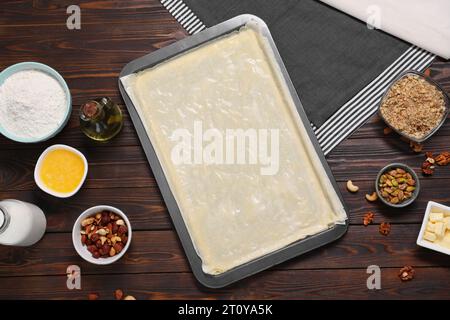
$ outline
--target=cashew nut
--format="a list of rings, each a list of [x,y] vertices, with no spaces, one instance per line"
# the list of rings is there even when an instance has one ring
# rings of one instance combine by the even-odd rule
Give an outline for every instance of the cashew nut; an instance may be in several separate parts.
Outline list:
[[[124,220],[120,219],[116,221],[116,224],[120,226],[121,225],[125,225],[125,224]]]
[[[123,300],[136,300],[136,298],[130,295],[126,296]]]
[[[113,245],[117,242],[121,242],[122,241],[120,237],[116,236],[114,236],[110,239]]]
[[[84,219],[81,223],[82,226],[85,227],[93,223],[94,222],[94,218],[91,217],[91,218]]]
[[[378,197],[376,192],[373,192],[371,195],[367,194],[365,196],[366,199],[371,202],[375,201],[379,198]]]
[[[106,236],[109,232],[109,230],[104,228],[97,230],[97,232],[95,232],[101,236]]]
[[[349,191],[353,193],[357,192],[359,189],[359,187],[353,184],[354,183],[350,180],[348,180],[346,185],[348,190]]]

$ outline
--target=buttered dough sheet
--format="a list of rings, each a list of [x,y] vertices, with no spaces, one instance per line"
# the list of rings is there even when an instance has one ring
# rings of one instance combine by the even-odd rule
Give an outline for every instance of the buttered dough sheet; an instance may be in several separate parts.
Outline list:
[[[216,275],[277,250],[305,237],[316,234],[338,224],[345,223],[347,216],[338,197],[329,180],[296,110],[283,77],[268,42],[255,27],[246,26],[242,29],[210,42],[153,67],[121,79],[139,115],[157,155],[197,252],[202,261],[204,273]],[[172,152],[180,142],[172,135],[180,129],[193,133],[200,122],[203,131],[211,128],[223,134],[227,129],[277,130],[279,135],[279,146],[278,169],[275,174],[261,174],[261,165],[246,163],[235,164],[221,163],[207,164],[196,161],[189,163],[173,161]]]

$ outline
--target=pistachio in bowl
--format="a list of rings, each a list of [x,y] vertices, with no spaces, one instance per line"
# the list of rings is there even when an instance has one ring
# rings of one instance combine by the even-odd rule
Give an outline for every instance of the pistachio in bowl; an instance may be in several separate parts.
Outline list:
[[[382,202],[389,206],[397,208],[405,207],[412,203],[418,197],[420,186],[419,178],[412,168],[404,164],[398,163],[391,163],[379,171],[375,184],[376,190],[378,196]]]

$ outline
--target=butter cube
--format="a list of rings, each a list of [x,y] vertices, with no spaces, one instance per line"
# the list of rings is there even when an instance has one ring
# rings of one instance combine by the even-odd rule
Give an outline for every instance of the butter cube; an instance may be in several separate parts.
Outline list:
[[[429,242],[433,242],[437,239],[435,234],[430,232],[425,232],[424,237],[423,235],[424,240],[431,241]]]
[[[431,222],[429,222],[426,227],[426,231],[433,232],[434,234],[435,230],[435,223]]]
[[[444,236],[446,228],[445,227],[444,222],[439,222],[435,223],[435,230],[434,232],[437,237],[440,238]]]
[[[450,231],[448,231],[445,233],[444,240],[445,242],[450,243]]]
[[[449,230],[450,228],[450,217],[444,217],[444,218],[443,220],[447,230]]]
[[[429,218],[430,221],[433,222],[442,221],[444,217],[444,214],[442,213],[430,213]]]

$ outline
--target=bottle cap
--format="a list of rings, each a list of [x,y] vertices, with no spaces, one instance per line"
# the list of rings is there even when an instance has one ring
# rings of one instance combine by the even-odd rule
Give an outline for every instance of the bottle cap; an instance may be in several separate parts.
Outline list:
[[[95,101],[89,101],[82,105],[81,110],[83,115],[88,118],[92,118],[96,116],[98,114],[100,107],[99,103]]]

